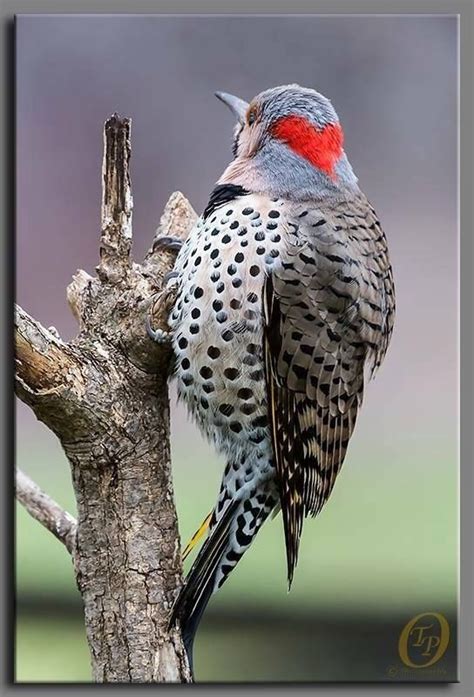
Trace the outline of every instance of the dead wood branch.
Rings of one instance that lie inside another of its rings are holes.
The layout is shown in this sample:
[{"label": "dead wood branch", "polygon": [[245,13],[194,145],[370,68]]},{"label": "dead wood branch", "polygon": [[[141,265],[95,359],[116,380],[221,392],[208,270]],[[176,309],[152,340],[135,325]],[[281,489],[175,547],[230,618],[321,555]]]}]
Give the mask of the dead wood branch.
[{"label": "dead wood branch", "polygon": [[[181,555],[171,476],[167,380],[170,349],[154,344],[146,333],[146,316],[166,274],[173,267],[174,255],[149,251],[141,265],[131,259],[132,227],[132,195],[129,170],[131,121],[114,115],[105,123],[100,258],[96,278],[79,269],[67,290],[68,301],[80,327],[77,337],[68,344],[42,326],[19,307],[15,315],[16,393],[59,438],[70,464],[78,515],[74,561],[77,583],[83,597],[87,638],[90,645],[93,677],[98,682],[190,682],[191,678],[179,631],[166,629],[170,608],[181,583]],[[187,200],[179,192],[171,197],[162,218],[161,228],[185,237],[197,217]],[[155,301],[153,323],[166,327],[167,310]],[[24,495],[19,496],[20,502],[32,511]]]},{"label": "dead wood branch", "polygon": [[15,490],[17,499],[32,517],[39,522],[54,535],[57,539],[63,543],[71,555],[74,557],[76,532],[77,526],[76,521],[69,513],[64,510],[50,497],[44,492],[21,470],[17,468]]}]

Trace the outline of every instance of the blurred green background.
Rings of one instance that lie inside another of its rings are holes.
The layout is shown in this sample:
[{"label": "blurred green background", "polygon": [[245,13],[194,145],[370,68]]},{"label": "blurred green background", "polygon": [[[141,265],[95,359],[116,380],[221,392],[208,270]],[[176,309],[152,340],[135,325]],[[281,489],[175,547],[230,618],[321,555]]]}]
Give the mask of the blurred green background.
[{"label": "blurred green background", "polygon": [[[321,91],[331,99],[344,125],[346,152],[387,233],[397,290],[397,322],[386,361],[368,390],[342,473],[321,516],[305,523],[299,565],[290,595],[287,590],[281,518],[268,522],[218,595],[212,599],[196,640],[195,661],[197,680],[447,680],[455,678],[458,551],[458,406],[457,19],[449,16],[199,17],[30,15],[17,18],[17,186],[16,257],[17,301],[47,327],[53,324],[66,341],[78,331],[66,302],[65,289],[77,267],[92,273],[97,262],[103,122],[114,110],[132,118],[132,172],[134,203],[133,250],[138,261],[149,246],[165,202],[173,190],[182,189],[197,211],[203,211],[214,183],[230,159],[232,118],[212,94],[221,89],[249,100],[262,89],[295,81]],[[18,681],[89,681],[90,672],[79,598],[68,557],[61,545],[19,507],[17,511],[17,599],[16,668]],[[224,464],[189,423],[183,409],[173,409],[173,468],[182,542],[186,541],[214,504]],[[57,442],[23,405],[18,405],[17,463],[72,513],[74,505],[67,463]],[[400,632],[413,615],[429,611],[445,613],[451,624],[451,640],[447,653],[432,669],[404,671],[396,651]]]},{"label": "blurred green background", "polygon": [[[403,447],[403,456],[373,437],[370,450],[363,441],[371,426],[361,418],[360,438],[356,438],[331,500],[318,518],[306,522],[298,570],[291,593],[286,592],[285,564],[280,517],[267,523],[220,593],[213,598],[198,635],[195,652],[196,677],[201,681],[303,680],[393,680],[393,667],[402,668],[397,651],[398,636],[408,619],[423,611],[443,612],[451,622],[452,640],[448,651],[433,674],[411,671],[397,679],[454,679],[456,667],[457,525],[457,471],[455,447],[441,438]],[[17,506],[17,572],[18,606],[16,649],[17,681],[86,681],[90,679],[89,659],[82,620],[80,598],[75,586],[70,561],[61,544]],[[174,414],[173,462],[177,505],[183,542],[193,533],[206,511],[211,508],[223,467],[197,433]],[[18,463],[71,512],[75,510],[67,465],[59,447],[41,424],[32,422],[29,440],[18,440]],[[191,466],[200,475],[189,480]],[[368,459],[384,456],[380,462]]]}]

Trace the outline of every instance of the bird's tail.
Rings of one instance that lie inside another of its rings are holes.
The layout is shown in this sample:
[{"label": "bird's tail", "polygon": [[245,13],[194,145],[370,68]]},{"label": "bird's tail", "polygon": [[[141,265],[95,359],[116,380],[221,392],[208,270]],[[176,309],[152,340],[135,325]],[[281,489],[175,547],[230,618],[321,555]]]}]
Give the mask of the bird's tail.
[{"label": "bird's tail", "polygon": [[192,656],[194,639],[200,620],[213,592],[220,588],[245,551],[250,545],[262,524],[276,503],[276,497],[267,491],[260,491],[246,498],[231,499],[215,524],[211,525],[210,533],[188,574],[174,605],[169,626],[179,622],[191,670],[193,661]]},{"label": "bird's tail", "polygon": [[215,588],[216,574],[220,563],[229,543],[231,525],[240,502],[236,500],[230,502],[201,549],[187,576],[183,586],[174,605],[170,621],[170,627],[179,621],[183,639],[189,662],[192,671],[192,654],[194,638],[202,615]]}]

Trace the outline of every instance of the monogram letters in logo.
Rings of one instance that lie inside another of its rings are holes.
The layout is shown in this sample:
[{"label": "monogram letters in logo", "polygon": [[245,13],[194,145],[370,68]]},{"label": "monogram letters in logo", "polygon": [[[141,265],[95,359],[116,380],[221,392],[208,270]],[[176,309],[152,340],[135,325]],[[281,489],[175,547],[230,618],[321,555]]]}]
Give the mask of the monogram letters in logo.
[{"label": "monogram letters in logo", "polygon": [[431,666],[438,662],[444,654],[449,644],[450,632],[448,621],[442,614],[434,612],[428,612],[417,615],[406,624],[400,635],[398,647],[400,658],[405,665],[411,668],[419,669]]}]

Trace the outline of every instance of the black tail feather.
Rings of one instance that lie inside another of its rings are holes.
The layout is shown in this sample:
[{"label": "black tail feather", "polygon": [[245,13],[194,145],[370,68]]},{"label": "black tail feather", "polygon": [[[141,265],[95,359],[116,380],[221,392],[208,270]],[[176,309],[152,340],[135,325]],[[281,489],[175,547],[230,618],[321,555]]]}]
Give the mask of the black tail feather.
[{"label": "black tail feather", "polygon": [[174,605],[170,621],[170,627],[179,621],[189,663],[192,671],[193,657],[193,645],[196,632],[203,613],[213,592],[217,570],[228,543],[230,527],[235,511],[239,504],[238,500],[229,503],[221,518],[211,531],[189,573]]}]

